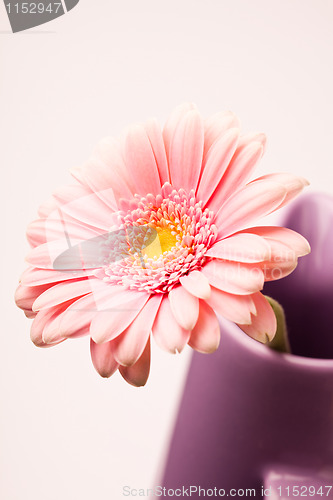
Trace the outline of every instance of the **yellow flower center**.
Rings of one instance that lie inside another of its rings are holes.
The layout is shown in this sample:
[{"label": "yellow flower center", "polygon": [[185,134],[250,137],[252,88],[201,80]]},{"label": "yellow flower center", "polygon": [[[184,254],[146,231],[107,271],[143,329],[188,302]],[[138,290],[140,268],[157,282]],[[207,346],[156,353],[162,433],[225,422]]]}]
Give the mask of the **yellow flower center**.
[{"label": "yellow flower center", "polygon": [[142,250],[142,254],[148,258],[154,259],[158,259],[163,253],[169,251],[176,246],[177,241],[178,241],[174,226],[170,226],[162,227],[158,226],[154,228],[157,232],[157,236]]}]

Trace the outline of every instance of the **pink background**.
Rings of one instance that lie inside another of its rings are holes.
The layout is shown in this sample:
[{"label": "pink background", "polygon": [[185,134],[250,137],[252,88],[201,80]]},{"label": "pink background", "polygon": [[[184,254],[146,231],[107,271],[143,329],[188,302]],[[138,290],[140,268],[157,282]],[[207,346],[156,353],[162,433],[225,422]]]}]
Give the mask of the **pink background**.
[{"label": "pink background", "polygon": [[204,115],[227,109],[233,110],[242,120],[244,131],[265,131],[268,136],[268,148],[257,174],[287,171],[307,177],[311,183],[310,189],[333,193],[332,117],[333,113],[332,89],[333,5],[331,0],[207,0],[160,1],[154,0],[82,0],[74,10],[49,24],[16,35],[10,34],[4,6],[0,4],[0,120],[2,187],[0,200],[3,229],[1,259],[2,328],[0,340],[1,401],[0,426],[0,497],[6,500],[92,500],[122,499],[122,487],[150,488],[158,476],[189,360],[190,351],[174,358],[154,347],[151,374],[147,387],[139,390],[128,386],[118,374],[104,381],[95,372],[90,362],[87,339],[71,341],[48,350],[37,350],[29,340],[30,323],[14,305],[13,296],[28,248],[24,237],[26,225],[36,217],[38,204],[49,196],[53,189],[70,180],[69,169],[84,162],[101,136],[119,133],[126,124],[156,116],[162,123],[174,106],[186,100],[195,101]]}]

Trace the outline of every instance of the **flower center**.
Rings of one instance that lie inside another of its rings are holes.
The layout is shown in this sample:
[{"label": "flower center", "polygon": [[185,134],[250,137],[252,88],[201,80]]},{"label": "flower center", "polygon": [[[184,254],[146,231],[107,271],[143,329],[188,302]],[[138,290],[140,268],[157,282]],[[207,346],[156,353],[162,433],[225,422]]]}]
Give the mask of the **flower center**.
[{"label": "flower center", "polygon": [[[105,281],[115,284],[121,284],[131,289],[145,290],[150,293],[166,293],[179,283],[179,278],[194,269],[200,269],[206,260],[205,255],[208,248],[214,243],[217,233],[216,227],[213,223],[214,214],[207,209],[203,209],[203,203],[196,201],[194,190],[187,194],[184,189],[176,190],[167,182],[162,188],[161,194],[156,196],[150,194],[143,198],[137,195],[129,204],[124,203],[124,209],[119,213],[120,227],[127,235],[126,245],[122,242],[121,250],[123,259],[114,260],[110,259],[104,268],[97,271],[96,276],[101,278]],[[115,251],[114,246],[109,252]]]},{"label": "flower center", "polygon": [[171,227],[162,227],[158,226],[154,228],[156,231],[156,236],[146,247],[142,249],[143,256],[149,259],[158,259],[162,255],[167,252],[171,251],[176,245],[179,238],[177,239],[178,234],[171,225]]}]

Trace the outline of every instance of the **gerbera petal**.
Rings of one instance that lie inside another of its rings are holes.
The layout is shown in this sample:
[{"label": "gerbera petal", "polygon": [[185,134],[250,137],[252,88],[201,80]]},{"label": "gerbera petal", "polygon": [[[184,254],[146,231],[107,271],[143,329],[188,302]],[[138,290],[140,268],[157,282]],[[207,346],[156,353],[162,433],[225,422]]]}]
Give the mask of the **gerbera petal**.
[{"label": "gerbera petal", "polygon": [[208,204],[209,208],[214,211],[217,211],[230,196],[244,186],[246,182],[249,178],[263,155],[263,147],[261,142],[257,141],[251,141],[244,144],[244,138],[242,142],[237,148],[234,155],[211,198],[209,199]]},{"label": "gerbera petal", "polygon": [[163,349],[174,354],[177,352],[181,352],[189,340],[190,332],[181,327],[174,317],[172,313],[170,302],[167,296],[164,296],[154,322],[152,330],[155,339],[158,345]]},{"label": "gerbera petal", "polygon": [[297,257],[303,256],[308,254],[311,250],[310,246],[308,242],[303,236],[296,232],[290,229],[282,227],[274,226],[260,226],[254,227],[244,230],[247,233],[255,234],[269,240],[273,239],[282,243],[290,247],[295,253]]},{"label": "gerbera petal", "polygon": [[94,274],[94,270],[62,271],[58,271],[51,269],[37,269],[33,267],[29,267],[21,276],[21,281],[22,285],[34,287],[43,285],[48,284],[54,284],[58,282],[82,278],[91,276]]},{"label": "gerbera petal", "polygon": [[183,103],[175,108],[167,120],[163,129],[163,137],[167,158],[169,160],[169,152],[170,148],[171,140],[177,127],[179,123],[188,111],[195,110],[197,109],[194,103]]},{"label": "gerbera petal", "polygon": [[204,134],[203,122],[200,115],[196,110],[192,110],[185,115],[176,128],[171,140],[170,146],[169,163],[171,182],[175,188],[183,188],[188,192],[192,189],[197,186],[198,181],[200,174],[203,156]]},{"label": "gerbera petal", "polygon": [[286,194],[286,189],[281,185],[271,181],[265,180],[259,180],[249,184],[234,194],[222,207],[218,212],[214,222],[219,229],[219,239],[228,236],[245,227],[258,218],[269,214],[279,207],[283,200]]},{"label": "gerbera petal", "polygon": [[22,309],[27,310],[32,310],[32,306],[37,297],[51,287],[47,283],[47,285],[38,286],[34,287],[24,286],[20,284],[16,290],[15,295],[15,301],[17,306]]},{"label": "gerbera petal", "polygon": [[90,279],[88,280],[84,279],[71,282],[65,282],[57,284],[49,288],[45,291],[39,294],[37,298],[34,302],[32,307],[34,311],[38,311],[43,309],[50,308],[68,301],[69,300],[77,298],[92,292],[93,291],[92,280]]},{"label": "gerbera petal", "polygon": [[131,366],[120,366],[119,371],[125,380],[132,385],[136,387],[140,387],[145,385],[147,381],[149,376],[150,366],[150,339],[148,339],[145,349],[139,360],[135,364]]},{"label": "gerbera petal", "polygon": [[112,343],[112,351],[114,356],[118,363],[124,366],[130,366],[136,363],[141,356],[145,348],[149,336],[158,310],[162,299],[162,295],[155,295],[150,298],[137,316],[121,335],[114,339]]},{"label": "gerbera petal", "polygon": [[[94,194],[90,187],[84,184],[74,183],[75,184],[64,185],[56,189],[53,193],[53,197],[56,202],[55,211],[59,208],[59,206],[65,205],[70,202],[76,199],[85,197]],[[81,170],[77,169],[79,171]]]},{"label": "gerbera petal", "polygon": [[257,292],[263,288],[264,280],[264,275],[261,269],[246,264],[229,261],[223,261],[219,259],[215,259],[205,264],[202,271],[212,286],[229,293],[239,295],[246,295],[250,293]]},{"label": "gerbera petal", "polygon": [[155,195],[160,193],[161,185],[156,161],[149,138],[143,125],[138,125],[130,128],[126,137],[124,155],[127,168],[131,173],[135,185],[136,193],[140,195],[144,196],[148,193]]},{"label": "gerbera petal", "polygon": [[248,335],[258,341],[265,343],[272,340],[276,332],[277,324],[276,317],[272,308],[266,298],[262,295],[259,291],[258,293],[251,295],[256,307],[257,314],[252,316],[252,321],[250,325],[245,325],[239,324],[239,327]]},{"label": "gerbera petal", "polygon": [[194,270],[187,275],[180,277],[180,282],[185,289],[189,292],[196,297],[204,299],[208,299],[210,295],[211,291],[210,285],[208,280],[204,274],[198,270]]},{"label": "gerbera petal", "polygon": [[207,302],[218,314],[231,321],[242,324],[251,324],[251,314],[256,314],[256,309],[251,295],[236,295],[225,292],[214,287],[211,290],[211,295]]},{"label": "gerbera petal", "polygon": [[40,311],[36,316],[33,321],[30,332],[30,337],[33,343],[38,347],[49,347],[53,345],[57,344],[65,340],[64,338],[53,344],[47,344],[43,339],[43,332],[45,327],[50,320],[58,315],[58,312],[56,308],[51,308],[44,311]]},{"label": "gerbera petal", "polygon": [[238,151],[244,150],[248,145],[255,143],[260,143],[263,148],[264,152],[266,148],[267,139],[266,135],[263,133],[249,133],[241,136],[239,142],[238,147]]},{"label": "gerbera petal", "polygon": [[[111,168],[113,166],[107,166],[96,159],[92,158],[81,167],[80,172],[82,181],[91,188],[92,191],[109,207],[113,210],[117,210],[118,206],[117,200],[121,198],[130,198],[134,195],[122,176],[118,174],[117,170]],[[73,173],[75,175],[74,170]]]},{"label": "gerbera petal", "polygon": [[[88,190],[84,190],[82,186],[77,185],[73,186],[66,186],[57,191],[53,195],[59,204],[57,209],[64,219],[67,216],[82,223],[107,232],[112,224],[110,221],[110,207],[105,204],[96,194]],[[104,189],[104,196],[109,196],[111,200],[114,196],[112,188]]]},{"label": "gerbera petal", "polygon": [[101,309],[102,311],[104,302],[111,293],[110,287],[100,280],[93,281],[94,293],[90,293],[72,302],[61,314],[61,321],[59,327],[61,334],[65,337],[70,337],[75,336],[76,332],[82,330],[89,328],[93,318]]},{"label": "gerbera petal", "polygon": [[38,209],[38,213],[39,217],[43,218],[47,218],[51,213],[57,209],[57,203],[54,197],[52,195],[50,198],[40,205]]},{"label": "gerbera petal", "polygon": [[206,252],[206,256],[222,259],[247,263],[257,262],[261,262],[265,260],[269,260],[271,253],[271,247],[265,239],[257,235],[243,232],[226,238],[217,242]]},{"label": "gerbera petal", "polygon": [[29,224],[27,231],[27,238],[29,242],[33,247],[47,242],[65,238],[68,234],[75,240],[87,240],[95,237],[102,233],[102,231],[79,223],[78,221],[70,221],[59,218],[38,219]]},{"label": "gerbera petal", "polygon": [[221,136],[225,134],[228,129],[234,128],[240,129],[240,122],[236,115],[229,111],[217,113],[208,118],[204,122],[205,133],[204,150],[204,158],[215,141],[219,140]]},{"label": "gerbera petal", "polygon": [[197,322],[199,313],[199,299],[190,293],[183,286],[179,286],[172,289],[169,293],[169,299],[171,307],[172,312],[176,320],[183,329],[187,330],[192,330]]},{"label": "gerbera petal", "polygon": [[[67,338],[61,334],[60,326],[62,319],[62,315],[61,310],[57,310],[56,314],[53,315],[47,322],[43,330],[42,337],[43,341],[47,344],[56,344],[66,339]],[[85,336],[89,334],[89,327],[86,325],[81,328],[77,328],[73,337],[77,338]]]},{"label": "gerbera petal", "polygon": [[84,331],[88,335],[91,321],[95,312],[94,308],[95,304],[91,294],[81,297],[73,303],[64,311],[59,316],[59,334],[65,338],[73,337],[80,331]]},{"label": "gerbera petal", "polygon": [[146,122],[144,126],[151,145],[158,169],[160,180],[160,184],[162,185],[166,182],[170,181],[169,171],[166,153],[163,138],[162,131],[159,125],[156,120],[151,120]]},{"label": "gerbera petal", "polygon": [[97,372],[104,378],[108,378],[117,370],[119,365],[114,358],[112,353],[111,342],[107,342],[102,344],[97,344],[90,338],[90,348],[91,358],[94,366]]},{"label": "gerbera petal", "polygon": [[227,168],[236,148],[239,136],[239,129],[235,128],[230,128],[218,140],[214,142],[212,146],[207,153],[202,174],[200,180],[197,192],[197,198],[201,200],[205,204],[211,196]]},{"label": "gerbera petal", "polygon": [[218,348],[220,340],[220,328],[218,320],[215,313],[211,307],[200,299],[200,311],[198,320],[192,332],[188,343],[193,348],[199,352],[206,353],[212,353]]},{"label": "gerbera petal", "polygon": [[90,327],[90,332],[91,336],[96,343],[103,343],[112,340],[122,333],[134,320],[141,311],[146,303],[149,299],[149,293],[133,291],[123,288],[115,293],[110,292],[110,296],[106,298],[103,303],[101,301],[101,309],[95,314]]},{"label": "gerbera petal", "polygon": [[290,247],[279,241],[266,238],[267,244],[270,244],[271,250],[271,259],[262,263],[258,264],[262,269],[264,273],[265,277],[265,281],[270,281],[280,279],[288,275],[296,268],[297,264],[297,256],[294,250]]},{"label": "gerbera petal", "polygon": [[31,247],[33,248],[39,245],[43,244],[47,241],[45,229],[45,225],[46,219],[39,219],[29,224],[28,228],[26,233],[27,239]]},{"label": "gerbera petal", "polygon": [[278,183],[282,185],[287,189],[287,193],[283,201],[277,208],[280,209],[294,199],[305,187],[309,185],[309,182],[305,178],[287,173],[272,173],[274,174],[269,174],[262,176],[255,180],[270,180]]},{"label": "gerbera petal", "polygon": [[[115,231],[112,233],[106,233],[95,237],[85,241],[80,241],[72,239],[70,241],[66,239],[61,240],[49,241],[34,248],[30,251],[26,258],[27,262],[33,266],[41,269],[63,271],[95,269],[99,268],[105,265],[110,255],[109,249],[104,247],[108,242],[111,244],[117,240],[125,239],[126,235],[125,231]],[[120,260],[128,255],[126,247],[126,253],[120,249],[119,252],[113,254],[113,260]]]},{"label": "gerbera petal", "polygon": [[32,319],[36,317],[37,313],[33,312],[31,311],[33,310],[27,310],[23,309],[23,311],[25,315],[28,319]]},{"label": "gerbera petal", "polygon": [[131,174],[126,167],[124,159],[121,151],[122,147],[122,141],[117,139],[113,137],[104,137],[98,144],[93,153],[92,158],[103,164],[108,169],[111,174],[115,173],[119,177],[122,179],[129,188],[133,196],[135,192],[135,185],[131,176]]}]

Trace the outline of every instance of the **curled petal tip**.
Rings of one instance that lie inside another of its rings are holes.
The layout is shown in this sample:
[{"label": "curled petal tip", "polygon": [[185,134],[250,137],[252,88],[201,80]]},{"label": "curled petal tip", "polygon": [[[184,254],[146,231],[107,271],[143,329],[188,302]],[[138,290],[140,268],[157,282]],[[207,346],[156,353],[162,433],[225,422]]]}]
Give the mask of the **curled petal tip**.
[{"label": "curled petal tip", "polygon": [[310,184],[310,183],[307,179],[303,177],[299,177],[300,182],[302,183],[304,187],[309,186]]}]

